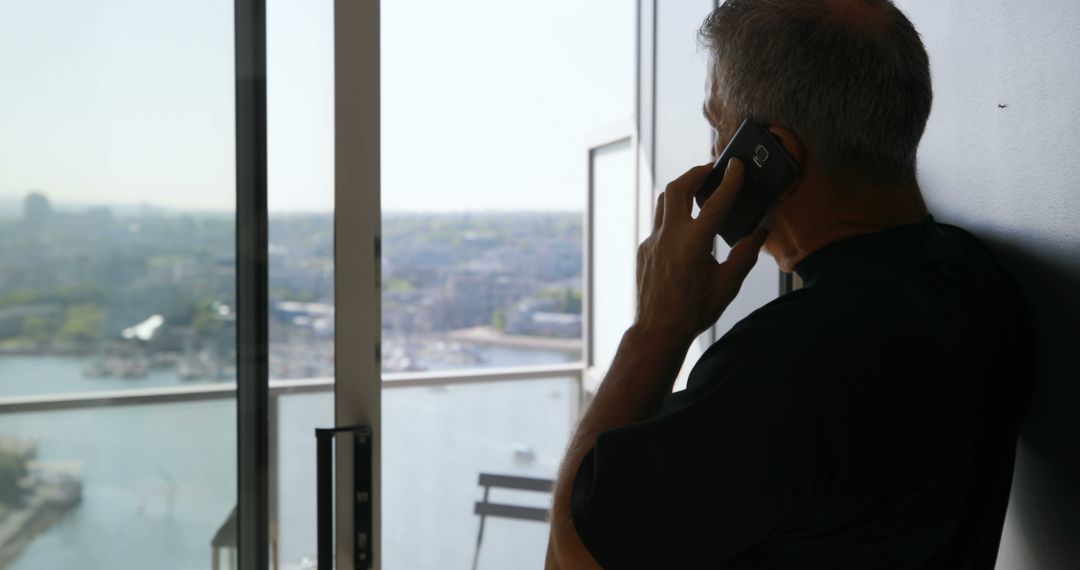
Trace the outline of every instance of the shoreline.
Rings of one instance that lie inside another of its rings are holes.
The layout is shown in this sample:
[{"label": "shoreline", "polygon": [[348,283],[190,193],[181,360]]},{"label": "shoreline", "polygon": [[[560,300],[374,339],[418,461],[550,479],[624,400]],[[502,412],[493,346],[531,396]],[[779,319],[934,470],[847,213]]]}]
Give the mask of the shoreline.
[{"label": "shoreline", "polygon": [[65,518],[82,501],[82,481],[70,473],[46,468],[44,477],[38,476],[33,493],[26,497],[25,502],[21,507],[8,512],[0,523],[0,567],[6,567],[18,559],[25,549],[37,537]]},{"label": "shoreline", "polygon": [[97,353],[91,349],[73,348],[58,349],[48,348],[8,348],[0,347],[0,356],[47,356],[70,357],[91,357]]},{"label": "shoreline", "polygon": [[580,353],[582,349],[582,339],[575,339],[514,335],[506,335],[486,326],[480,326],[464,329],[460,329],[448,332],[445,337],[454,341],[517,348],[552,350],[569,353]]}]

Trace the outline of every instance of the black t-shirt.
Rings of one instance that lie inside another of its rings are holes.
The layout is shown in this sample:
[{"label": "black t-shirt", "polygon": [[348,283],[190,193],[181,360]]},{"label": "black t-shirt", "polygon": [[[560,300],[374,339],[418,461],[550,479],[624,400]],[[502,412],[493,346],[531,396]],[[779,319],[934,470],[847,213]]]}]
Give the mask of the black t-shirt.
[{"label": "black t-shirt", "polygon": [[1017,433],[1028,401],[1034,365],[1025,303],[1013,279],[979,240],[957,227],[939,224],[929,217],[923,221],[837,242],[810,255],[796,269],[807,285],[767,304],[737,324],[702,356],[690,375],[686,390],[672,394],[651,419],[602,433],[578,470],[571,503],[575,526],[585,545],[604,568],[843,569],[993,569],[1011,482]]}]

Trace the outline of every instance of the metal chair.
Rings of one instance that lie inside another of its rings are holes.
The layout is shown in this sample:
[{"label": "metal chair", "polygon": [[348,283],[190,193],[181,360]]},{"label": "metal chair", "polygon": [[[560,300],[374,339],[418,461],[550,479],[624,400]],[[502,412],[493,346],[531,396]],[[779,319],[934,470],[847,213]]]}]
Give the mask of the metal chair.
[{"label": "metal chair", "polygon": [[489,516],[540,522],[547,522],[549,518],[549,510],[545,508],[531,507],[488,502],[491,488],[499,488],[547,493],[552,492],[554,480],[526,477],[480,473],[478,484],[484,487],[483,499],[475,503],[474,513],[480,516],[479,529],[472,568],[476,570],[484,531],[485,519]]},{"label": "metal chair", "polygon": [[220,570],[220,554],[223,549],[227,553],[228,570],[235,570],[237,567],[237,508],[234,507],[222,525],[215,534],[211,542],[212,550],[212,570]]}]

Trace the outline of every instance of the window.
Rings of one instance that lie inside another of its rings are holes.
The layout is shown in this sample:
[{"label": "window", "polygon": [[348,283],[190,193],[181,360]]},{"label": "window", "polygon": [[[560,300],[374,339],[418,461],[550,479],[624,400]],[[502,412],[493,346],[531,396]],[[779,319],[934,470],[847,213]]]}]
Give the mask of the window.
[{"label": "window", "polygon": [[[385,569],[467,566],[475,556],[479,521],[472,508],[483,492],[477,481],[480,473],[553,478],[576,415],[583,357],[585,212],[589,166],[586,160],[591,134],[633,115],[633,2],[559,0],[542,4],[477,0],[450,3],[431,1],[382,4],[382,165],[383,343],[383,547]],[[527,521],[491,518],[486,520],[478,567],[505,568],[541,566],[547,542],[547,526]],[[546,507],[549,496],[493,489],[492,501]],[[400,385],[437,376],[445,380],[414,388]],[[634,194],[630,186],[626,197],[632,234]]]},{"label": "window", "polygon": [[333,382],[335,374],[334,204],[334,55],[333,2],[329,0],[268,0],[267,5],[267,159],[269,339],[271,481],[270,526],[272,551],[280,568],[301,568],[316,561],[316,476],[314,428],[335,426]]},{"label": "window", "polygon": [[[251,273],[237,271],[236,238],[247,230],[248,208],[237,209],[237,134],[235,24],[251,25],[231,4],[201,0],[170,7],[117,0],[92,3],[46,0],[0,6],[0,88],[5,94],[0,145],[0,558],[8,568],[199,568],[212,556],[226,569],[237,559],[237,466],[252,467],[237,451],[238,301],[236,289]],[[624,186],[629,154],[621,146],[598,150],[592,182],[588,159],[592,134],[633,114],[634,3],[630,0],[525,2],[382,2],[382,425],[383,568],[439,568],[479,559],[479,567],[515,567],[542,559],[548,530],[535,522],[491,518],[476,553],[480,473],[552,478],[578,412],[586,346],[586,195]],[[269,424],[269,538],[273,568],[301,568],[315,563],[313,429],[340,421],[336,314],[350,298],[334,288],[348,243],[334,245],[343,215],[336,147],[336,5],[329,1],[269,0],[266,5],[268,238],[269,403],[256,419]],[[546,508],[547,496],[506,491],[491,499]],[[624,292],[606,297],[613,315],[626,308]],[[631,200],[604,208],[612,217]]]},{"label": "window", "polygon": [[633,322],[636,309],[636,252],[638,248],[635,205],[635,179],[632,137],[628,135],[613,141],[605,141],[590,149],[589,239],[592,246],[589,252],[590,290],[589,317],[591,339],[589,364],[593,367],[589,379],[589,387],[595,390],[614,357],[623,334]]},{"label": "window", "polygon": [[205,568],[215,540],[224,560],[235,541],[226,522],[236,502],[236,420],[233,381],[236,374],[234,64],[233,7],[228,3],[205,0],[175,3],[49,1],[0,4],[0,90],[5,94],[0,116],[5,131],[0,144],[0,558],[9,569],[71,568]]}]

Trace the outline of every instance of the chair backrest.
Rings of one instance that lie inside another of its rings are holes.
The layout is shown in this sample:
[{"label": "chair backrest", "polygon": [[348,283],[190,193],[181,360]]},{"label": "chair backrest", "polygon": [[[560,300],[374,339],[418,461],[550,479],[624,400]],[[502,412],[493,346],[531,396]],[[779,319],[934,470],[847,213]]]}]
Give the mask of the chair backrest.
[{"label": "chair backrest", "polygon": [[476,502],[474,513],[483,517],[489,516],[541,522],[548,522],[549,510],[544,508],[520,506],[501,503],[493,503],[488,500],[490,489],[496,488],[549,493],[553,490],[553,480],[527,477],[480,473],[478,484],[484,488],[484,496],[482,501]]}]

